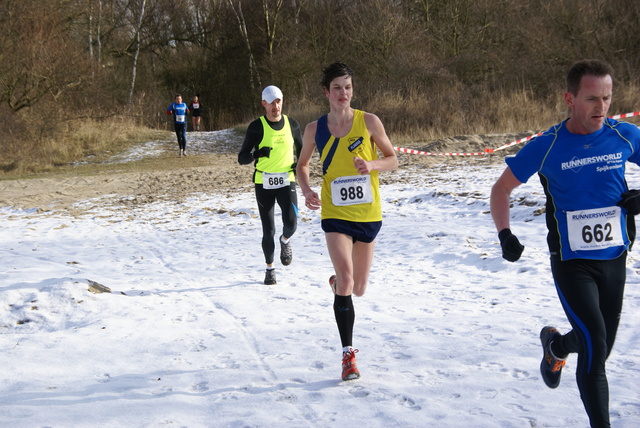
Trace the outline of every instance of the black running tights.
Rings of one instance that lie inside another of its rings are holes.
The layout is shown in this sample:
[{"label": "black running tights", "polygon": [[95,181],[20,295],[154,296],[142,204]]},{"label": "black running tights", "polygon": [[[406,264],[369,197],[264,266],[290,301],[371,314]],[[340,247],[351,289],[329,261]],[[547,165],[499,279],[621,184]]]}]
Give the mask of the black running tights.
[{"label": "black running tights", "polygon": [[298,215],[296,183],[293,182],[288,186],[277,189],[264,189],[262,184],[255,184],[255,193],[262,225],[263,236],[262,237],[262,247],[266,263],[270,264],[274,262],[275,242],[274,243],[275,230],[274,209],[276,201],[282,212],[283,230],[283,234],[286,238],[290,238],[295,232],[297,228],[297,213]]},{"label": "black running tights", "polygon": [[187,126],[186,123],[175,123],[174,126],[180,150],[186,150],[186,130]]},{"label": "black running tights", "polygon": [[576,372],[576,378],[582,400],[589,418],[591,427],[610,427],[609,412],[609,395],[605,364],[614,344],[621,312],[626,276],[626,252],[614,260],[591,260],[579,259],[560,261],[552,257],[551,267],[558,294],[567,317],[573,328],[570,332],[555,341],[554,348],[558,356],[570,353],[578,353],[578,360]]}]

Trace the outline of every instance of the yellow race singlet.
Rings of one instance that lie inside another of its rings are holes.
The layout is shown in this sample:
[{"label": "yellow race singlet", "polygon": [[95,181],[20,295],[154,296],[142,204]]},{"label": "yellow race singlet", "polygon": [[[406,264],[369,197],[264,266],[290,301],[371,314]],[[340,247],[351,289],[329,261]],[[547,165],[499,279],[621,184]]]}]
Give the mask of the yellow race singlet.
[{"label": "yellow race singlet", "polygon": [[263,173],[287,173],[289,182],[295,182],[295,177],[292,168],[295,158],[294,140],[289,120],[287,116],[283,115],[285,124],[281,130],[274,130],[268,123],[264,116],[260,117],[263,128],[263,138],[257,149],[267,146],[272,148],[269,157],[262,157],[258,159],[256,166],[256,171],[254,177],[254,182],[258,184],[263,184]]},{"label": "yellow race singlet", "polygon": [[319,152],[322,165],[323,181],[321,194],[322,206],[321,219],[337,219],[358,222],[374,222],[382,220],[382,215],[379,190],[378,171],[375,170],[366,175],[360,175],[353,163],[353,158],[357,156],[367,161],[378,159],[378,154],[375,146],[371,141],[364,119],[364,112],[360,110],[354,110],[354,116],[351,129],[345,137],[337,138],[332,135],[329,130],[326,115],[318,119],[315,141]]}]

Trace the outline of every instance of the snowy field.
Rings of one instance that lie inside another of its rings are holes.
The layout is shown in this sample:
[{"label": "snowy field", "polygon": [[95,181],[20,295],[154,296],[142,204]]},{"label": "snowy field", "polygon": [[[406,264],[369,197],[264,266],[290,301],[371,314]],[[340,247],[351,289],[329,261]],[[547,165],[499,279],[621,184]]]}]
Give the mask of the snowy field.
[{"label": "snowy field", "polygon": [[[317,212],[306,211],[300,191],[299,229],[292,241],[295,261],[288,267],[277,266],[278,285],[265,287],[260,223],[252,190],[233,196],[200,194],[183,203],[160,202],[124,209],[94,199],[78,203],[89,210],[77,217],[60,210],[45,211],[0,207],[0,287],[2,306],[0,313],[0,427],[437,427],[586,427],[588,423],[574,380],[575,355],[570,356],[559,389],[547,389],[538,373],[542,352],[538,336],[544,325],[555,325],[564,333],[569,328],[552,284],[545,238],[542,189],[536,178],[515,190],[512,229],[527,249],[518,263],[504,262],[489,211],[489,193],[504,164],[458,161],[423,169],[411,168],[389,173],[406,175],[405,183],[382,186],[384,219],[366,295],[354,299],[356,314],[354,339],[362,379],[346,382],[340,380],[341,347],[332,311],[333,297],[327,282],[332,272]],[[608,363],[613,428],[640,427],[640,256],[637,249],[629,255],[626,297],[617,342]],[[112,294],[88,292],[90,280],[111,288]],[[639,168],[629,169],[629,187],[640,188]]]}]

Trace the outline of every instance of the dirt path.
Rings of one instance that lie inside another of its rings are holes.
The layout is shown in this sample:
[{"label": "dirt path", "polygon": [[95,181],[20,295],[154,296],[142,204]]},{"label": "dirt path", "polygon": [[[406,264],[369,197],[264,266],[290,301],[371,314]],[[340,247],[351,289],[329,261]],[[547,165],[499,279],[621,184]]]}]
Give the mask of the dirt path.
[{"label": "dirt path", "polygon": [[195,193],[206,193],[235,192],[242,191],[249,183],[251,168],[238,165],[237,156],[229,154],[221,154],[214,156],[208,156],[206,161],[209,165],[166,170],[155,170],[140,172],[117,172],[65,177],[39,178],[20,180],[0,180],[0,206],[12,206],[25,209],[34,208],[43,210],[56,209],[72,210],[76,202],[96,199],[96,204],[105,203],[120,203],[124,205],[130,205],[153,202],[159,200],[172,200],[179,201]]},{"label": "dirt path", "polygon": [[[83,211],[89,208],[84,203],[82,208],[73,205],[78,202],[90,200],[93,206],[105,204],[121,204],[126,207],[163,200],[181,201],[196,193],[223,193],[252,192],[251,177],[252,169],[250,165],[242,166],[237,163],[237,154],[225,149],[223,153],[200,155],[199,166],[164,170],[147,170],[139,172],[100,172],[93,175],[72,176],[15,180],[0,180],[0,206],[9,206],[25,209]],[[438,153],[455,152],[480,152],[485,148],[496,147],[521,136],[511,135],[471,136],[454,137],[421,146],[417,145],[410,148]],[[426,172],[439,164],[451,162],[502,162],[505,153],[501,152],[488,159],[484,156],[460,157],[426,156],[399,153],[400,169],[419,170]],[[381,183],[390,183],[407,180],[407,174],[383,174]],[[175,154],[166,153],[167,159]]]}]

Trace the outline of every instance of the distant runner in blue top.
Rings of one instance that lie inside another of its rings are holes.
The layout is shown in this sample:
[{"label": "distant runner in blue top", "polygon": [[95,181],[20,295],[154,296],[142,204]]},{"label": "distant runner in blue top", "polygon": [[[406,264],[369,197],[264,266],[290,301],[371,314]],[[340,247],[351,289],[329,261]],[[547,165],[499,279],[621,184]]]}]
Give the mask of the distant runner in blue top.
[{"label": "distant runner in blue top", "polygon": [[629,190],[625,178],[625,165],[627,161],[640,165],[640,131],[637,126],[606,118],[612,97],[612,67],[596,59],[576,62],[568,72],[565,101],[571,111],[571,116],[531,141],[512,158],[507,159],[507,167],[491,190],[491,211],[505,259],[515,263],[520,257],[524,248],[510,230],[509,212],[511,192],[537,172],[546,196],[546,220],[552,273],[559,298],[573,330],[562,336],[555,327],[544,327],[540,334],[543,350],[543,357],[540,368],[542,377],[548,387],[555,388],[559,385],[561,373],[569,353],[578,353],[576,377],[581,397],[592,427],[610,427],[608,383],[604,365],[612,350],[620,319],[626,275],[626,257],[635,237],[635,215],[640,213],[640,190]]},{"label": "distant runner in blue top", "polygon": [[173,115],[174,123],[174,128],[176,133],[179,146],[179,156],[186,156],[186,140],[187,118],[187,114],[189,110],[188,106],[182,102],[182,96],[178,93],[175,97],[175,101],[167,108],[166,115]]}]

